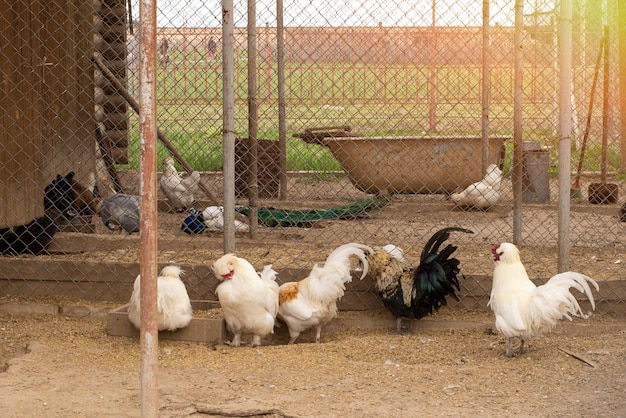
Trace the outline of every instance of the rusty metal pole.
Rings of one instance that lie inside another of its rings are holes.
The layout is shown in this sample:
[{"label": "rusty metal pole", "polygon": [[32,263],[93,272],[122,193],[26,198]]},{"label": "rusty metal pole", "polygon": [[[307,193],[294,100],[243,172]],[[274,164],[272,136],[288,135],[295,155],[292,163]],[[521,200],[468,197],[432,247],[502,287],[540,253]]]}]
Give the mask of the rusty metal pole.
[{"label": "rusty metal pole", "polygon": [[140,64],[140,101],[139,105],[140,131],[140,185],[141,203],[140,236],[141,313],[140,343],[141,347],[141,417],[158,417],[158,336],[157,313],[157,253],[158,249],[157,220],[157,168],[156,157],[157,153],[156,114],[156,0],[140,0],[140,37],[141,41]]},{"label": "rusty metal pole", "polygon": [[231,253],[235,251],[235,171],[234,166],[235,156],[234,107],[234,41],[233,0],[222,0],[222,31],[223,53],[223,184],[224,196],[223,200],[224,210],[224,253]]},{"label": "rusty metal pole", "polygon": [[559,49],[558,53],[559,69],[559,92],[560,98],[559,115],[559,165],[558,180],[559,184],[558,217],[558,271],[563,272],[569,270],[569,257],[570,241],[569,237],[570,213],[571,161],[572,99],[572,0],[563,0],[560,7],[559,28]]}]

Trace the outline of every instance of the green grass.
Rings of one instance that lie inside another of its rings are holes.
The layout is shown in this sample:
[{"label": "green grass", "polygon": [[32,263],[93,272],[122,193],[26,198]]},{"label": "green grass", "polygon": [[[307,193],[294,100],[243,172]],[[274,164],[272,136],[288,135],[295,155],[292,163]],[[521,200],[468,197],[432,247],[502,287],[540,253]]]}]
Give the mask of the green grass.
[{"label": "green grass", "polygon": [[[438,68],[436,76],[437,124],[434,129],[430,126],[428,97],[432,80],[430,70],[425,67],[391,65],[385,66],[361,63],[287,63],[286,78],[287,170],[329,172],[342,169],[327,148],[305,143],[292,135],[310,127],[349,125],[358,133],[371,136],[440,134],[445,135],[458,134],[479,135],[481,127],[480,69],[452,66]],[[195,170],[220,171],[222,166],[221,62],[214,60],[207,62],[201,53],[183,55],[172,54],[170,65],[160,68],[157,75],[158,127]],[[551,172],[556,174],[558,162],[558,143],[551,131],[552,103],[545,100],[524,100],[524,117],[530,121],[524,125],[523,140],[537,140],[550,149]],[[275,140],[279,137],[276,74],[274,63],[267,72],[261,59],[259,63],[258,116],[258,138]],[[511,97],[512,69],[500,68],[492,77],[492,102],[490,108],[490,130],[493,135],[512,135],[513,106]],[[235,136],[248,136],[247,77],[244,59],[238,61],[235,77]],[[130,129],[130,169],[139,166],[139,131],[138,118],[132,114]],[[590,138],[583,169],[587,171],[600,171],[600,149],[597,138]],[[619,171],[619,151],[613,146],[608,153],[608,167],[611,172]],[[508,141],[505,174],[509,169],[512,157],[512,141]],[[160,143],[158,149],[159,160],[169,153]],[[576,168],[578,153],[572,149],[572,166]],[[543,87],[544,94],[550,94],[549,87]]]},{"label": "green grass", "polygon": [[[222,138],[205,132],[196,132],[190,133],[177,131],[168,131],[167,139],[180,153],[194,169],[202,171],[221,171],[223,163],[223,155]],[[292,171],[315,171],[321,173],[331,171],[341,170],[341,167],[326,147],[305,143],[295,138],[288,138],[286,146],[287,162],[287,170]],[[135,169],[139,168],[139,135],[134,133],[131,137],[131,144],[129,148],[131,162],[125,167]],[[157,158],[159,162],[170,153],[160,141],[157,145]]]}]

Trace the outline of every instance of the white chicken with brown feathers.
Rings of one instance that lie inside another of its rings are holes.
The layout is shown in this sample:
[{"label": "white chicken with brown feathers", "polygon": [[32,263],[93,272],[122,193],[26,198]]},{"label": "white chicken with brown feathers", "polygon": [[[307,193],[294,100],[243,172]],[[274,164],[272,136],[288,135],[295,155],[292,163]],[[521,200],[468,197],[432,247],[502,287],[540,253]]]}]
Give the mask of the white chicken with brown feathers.
[{"label": "white chicken with brown feathers", "polygon": [[279,287],[276,281],[277,272],[268,264],[259,274],[248,261],[233,254],[226,254],[214,262],[212,269],[218,279],[222,280],[216,290],[217,296],[223,311],[223,315],[229,330],[234,335],[229,345],[240,346],[242,333],[249,333],[253,335],[252,346],[260,346],[262,338],[273,332],[274,326],[279,304],[278,297]]},{"label": "white chicken with brown feathers", "polygon": [[502,170],[495,164],[490,164],[484,178],[480,181],[472,184],[459,193],[454,193],[450,195],[450,199],[456,206],[463,207],[467,207],[485,210],[490,208],[500,201],[500,188],[502,177]]},{"label": "white chicken with brown feathers", "polygon": [[195,201],[194,194],[199,185],[200,175],[199,171],[194,171],[184,178],[178,173],[174,165],[174,159],[170,157],[163,158],[163,172],[159,180],[159,184],[161,189],[165,194],[171,206],[178,212],[183,211],[191,207]]},{"label": "white chicken with brown feathers", "polygon": [[[588,317],[583,312],[575,296],[570,292],[570,288],[575,288],[587,297],[593,310],[596,306],[589,283],[598,291],[598,285],[592,278],[580,273],[569,271],[555,275],[544,284],[537,287],[529,278],[520,258],[520,253],[517,247],[511,243],[504,242],[492,246],[492,257],[495,265],[494,269],[491,296],[488,304],[495,314],[495,326],[497,330],[509,339],[506,354],[508,358],[524,352],[524,342],[530,338],[540,336],[550,331],[561,319],[566,318],[572,321],[572,316]],[[521,342],[516,354],[513,344],[513,338],[520,338]]]},{"label": "white chicken with brown feathers", "polygon": [[[174,331],[188,326],[192,318],[192,306],[185,285],[180,278],[184,271],[180,267],[171,265],[163,268],[157,280],[157,302],[158,330],[161,331],[165,330]],[[135,280],[133,289],[128,308],[128,317],[135,327],[140,329],[140,303],[141,297],[140,295],[141,279],[139,274]]]},{"label": "white chicken with brown feathers", "polygon": [[293,344],[302,332],[312,327],[316,327],[316,342],[320,343],[321,327],[337,316],[337,307],[336,303],[344,294],[346,284],[352,280],[351,271],[351,257],[355,257],[361,262],[363,270],[361,279],[368,273],[366,254],[372,251],[371,247],[356,243],[349,243],[336,248],[327,258],[323,265],[315,265],[307,277],[297,282],[288,282],[281,285],[279,291],[279,303],[278,318],[288,326],[290,337],[289,344]]}]

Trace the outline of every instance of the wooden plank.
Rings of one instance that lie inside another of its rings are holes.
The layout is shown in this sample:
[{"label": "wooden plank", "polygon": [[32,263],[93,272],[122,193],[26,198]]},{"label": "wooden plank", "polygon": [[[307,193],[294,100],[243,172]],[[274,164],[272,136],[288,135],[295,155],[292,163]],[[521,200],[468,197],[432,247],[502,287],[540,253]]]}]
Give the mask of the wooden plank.
[{"label": "wooden plank", "polygon": [[[492,280],[492,276],[482,275],[472,275],[461,281],[461,294],[465,296],[489,296],[491,290]],[[600,299],[617,300],[626,300],[626,279],[618,280],[604,281],[598,282],[600,290],[598,294],[593,289],[594,298],[600,300]],[[547,282],[549,278],[530,279],[535,285],[539,286]],[[581,293],[575,290],[573,293],[579,301],[583,301],[587,298]]]},{"label": "wooden plank", "polygon": [[32,303],[27,305],[8,301],[0,301],[0,314],[5,315],[57,315],[59,312],[59,308],[57,305]]},{"label": "wooden plank", "polygon": [[[108,283],[103,282],[89,284],[85,283],[71,282],[60,283],[52,281],[42,281],[12,280],[0,279],[0,293],[4,295],[11,295],[28,297],[51,298],[60,298],[72,300],[80,300],[118,302],[122,303],[128,301],[132,285],[124,284],[116,282]],[[129,294],[127,298],[123,298],[119,295]]]},{"label": "wooden plank", "polygon": [[[60,260],[45,260],[30,258],[7,258],[0,258],[0,290],[3,294],[72,297],[83,299],[126,302],[130,296],[135,278],[139,272],[139,263],[124,263]],[[190,298],[196,300],[216,301],[215,289],[221,282],[213,275],[210,264],[188,264],[182,263],[181,267],[185,272],[184,278]],[[358,273],[353,272],[353,281],[347,284],[345,295],[338,303],[339,310],[363,310],[380,309],[382,304],[371,280],[367,278],[358,281]],[[491,278],[487,276],[470,276],[461,283],[460,302],[449,299],[448,307],[486,310],[491,287]],[[599,282],[600,292],[593,295],[596,300],[596,310],[606,313],[618,313],[626,311],[626,280]],[[279,284],[304,278],[309,273],[309,269],[277,268]],[[584,311],[591,311],[590,304],[582,294],[574,292]],[[535,282],[539,285],[548,279],[542,279]]]},{"label": "wooden plank", "polygon": [[[216,344],[223,343],[227,338],[226,324],[223,318],[198,318],[194,317],[188,326],[173,332],[169,331],[159,331],[159,339],[185,341],[200,342],[208,344]],[[139,338],[139,330],[132,324],[128,318],[127,305],[125,305],[113,310],[107,315],[107,335]],[[192,301],[192,306],[195,311],[207,305],[203,302],[199,303],[205,305],[201,307],[196,301]]]}]

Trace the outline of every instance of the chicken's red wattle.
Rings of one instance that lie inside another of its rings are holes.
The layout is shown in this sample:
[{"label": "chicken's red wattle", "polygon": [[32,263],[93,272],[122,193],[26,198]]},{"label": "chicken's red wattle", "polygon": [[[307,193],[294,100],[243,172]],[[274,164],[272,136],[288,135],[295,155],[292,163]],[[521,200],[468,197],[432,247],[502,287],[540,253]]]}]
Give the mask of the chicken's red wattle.
[{"label": "chicken's red wattle", "polygon": [[500,258],[498,253],[497,252],[497,251],[500,247],[500,243],[496,244],[491,248],[492,256],[493,260],[495,261],[499,261]]}]

